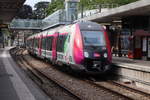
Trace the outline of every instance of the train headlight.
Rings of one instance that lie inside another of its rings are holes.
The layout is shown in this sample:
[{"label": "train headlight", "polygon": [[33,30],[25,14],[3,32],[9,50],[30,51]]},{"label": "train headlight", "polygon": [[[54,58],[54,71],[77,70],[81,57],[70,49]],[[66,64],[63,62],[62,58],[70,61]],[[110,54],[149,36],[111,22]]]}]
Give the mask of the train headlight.
[{"label": "train headlight", "polygon": [[84,55],[87,59],[89,57],[89,53],[88,52],[84,52]]},{"label": "train headlight", "polygon": [[107,58],[108,56],[108,54],[106,53],[104,53],[104,58]]}]

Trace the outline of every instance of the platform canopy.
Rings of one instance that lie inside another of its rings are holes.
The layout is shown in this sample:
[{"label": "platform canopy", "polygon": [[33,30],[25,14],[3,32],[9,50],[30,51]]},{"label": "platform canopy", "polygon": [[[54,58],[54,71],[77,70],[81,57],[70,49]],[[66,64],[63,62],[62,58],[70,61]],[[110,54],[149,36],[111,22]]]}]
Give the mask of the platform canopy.
[{"label": "platform canopy", "polygon": [[22,6],[25,1],[26,0],[0,0],[0,25],[4,24],[8,24],[14,17],[17,13],[18,11]]},{"label": "platform canopy", "polygon": [[115,20],[119,20],[126,17],[131,16],[146,16],[148,15],[149,17],[150,13],[150,0],[139,0],[139,1],[132,3],[126,5],[111,9],[107,11],[100,13],[95,14],[91,16],[83,18],[82,20],[89,20],[102,23],[105,22],[103,23],[107,22],[111,22]]}]

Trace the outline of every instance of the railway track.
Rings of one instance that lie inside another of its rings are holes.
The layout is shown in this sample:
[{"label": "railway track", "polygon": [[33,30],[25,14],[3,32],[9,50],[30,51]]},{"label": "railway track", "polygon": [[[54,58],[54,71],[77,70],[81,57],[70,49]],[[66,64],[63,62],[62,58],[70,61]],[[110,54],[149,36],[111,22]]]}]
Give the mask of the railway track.
[{"label": "railway track", "polygon": [[94,85],[98,87],[102,87],[106,89],[111,92],[113,92],[113,93],[121,95],[128,98],[132,100],[150,100],[150,94],[146,92],[140,90],[133,87],[128,86],[119,82],[113,81],[100,82],[96,82],[90,81],[88,80],[89,83]]},{"label": "railway track", "polygon": [[[40,71],[33,67],[33,65],[26,60],[23,56],[22,54],[24,50],[22,49],[21,49],[18,54],[17,53],[16,51],[16,56],[17,54],[18,56],[19,54],[18,59],[19,57],[18,64],[24,67],[22,68],[25,69],[29,72],[27,73],[30,73],[30,77],[35,81],[36,81],[36,82],[41,88],[45,87],[42,85],[46,85],[50,83],[51,80],[54,84],[55,84],[60,88],[63,90],[65,90],[66,93],[67,91],[67,95],[65,94],[67,96],[68,95],[72,97],[70,98],[71,97],[67,98],[69,97],[65,98],[67,97],[63,98],[60,99],[64,100],[62,99],[67,100],[71,100],[69,99],[74,100],[80,100],[82,99],[78,98],[78,96],[74,94],[69,91],[64,87],[59,84],[55,81],[49,78],[44,74]],[[49,95],[50,94],[46,92],[48,92],[46,88],[46,90],[42,89]],[[55,98],[53,99],[55,100]]]},{"label": "railway track", "polygon": [[141,95],[141,98],[143,95],[143,98],[148,99],[150,99],[150,94],[141,90],[139,89],[141,88],[136,89],[138,88],[131,87],[121,83],[115,81],[111,81],[108,83],[114,84],[114,85],[119,87],[124,88],[127,90]]},{"label": "railway track", "polygon": [[[135,89],[124,86],[123,85],[116,82],[108,81],[110,82],[95,82],[87,80],[81,80],[72,78],[72,79],[68,76],[66,76],[65,75],[61,73],[59,77],[55,75],[60,72],[55,70],[57,69],[52,68],[50,69],[52,73],[55,72],[56,74],[51,74],[49,70],[49,67],[45,67],[45,69],[39,68],[37,68],[35,63],[31,62],[28,60],[22,55],[23,51],[19,53],[23,56],[20,56],[20,60],[22,64],[28,68],[35,76],[42,80],[43,76],[44,77],[52,81],[58,85],[63,89],[70,93],[70,94],[79,100],[99,100],[97,99],[106,100],[117,100],[115,99],[122,100],[150,100],[150,98],[149,94],[145,93],[141,91],[139,91]],[[64,75],[64,77],[69,77],[68,80],[70,81],[66,81],[67,82],[71,84],[65,84],[65,82],[65,80],[61,79],[63,75]],[[75,88],[71,88],[76,86],[72,83],[77,83],[75,84],[79,87]],[[41,63],[43,63],[42,61]],[[53,70],[55,71],[52,71]],[[78,85],[79,84],[81,85]],[[92,93],[94,94],[91,94]]]}]

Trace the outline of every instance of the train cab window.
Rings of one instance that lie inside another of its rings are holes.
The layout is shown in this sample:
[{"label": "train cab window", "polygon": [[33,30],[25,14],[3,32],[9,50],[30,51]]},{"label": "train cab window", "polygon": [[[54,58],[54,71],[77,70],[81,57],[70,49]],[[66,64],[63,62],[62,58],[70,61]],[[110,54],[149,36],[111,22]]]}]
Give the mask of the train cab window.
[{"label": "train cab window", "polygon": [[85,47],[86,46],[92,46],[90,45],[95,46],[105,46],[106,45],[104,35],[104,33],[99,31],[82,31],[82,34]]}]

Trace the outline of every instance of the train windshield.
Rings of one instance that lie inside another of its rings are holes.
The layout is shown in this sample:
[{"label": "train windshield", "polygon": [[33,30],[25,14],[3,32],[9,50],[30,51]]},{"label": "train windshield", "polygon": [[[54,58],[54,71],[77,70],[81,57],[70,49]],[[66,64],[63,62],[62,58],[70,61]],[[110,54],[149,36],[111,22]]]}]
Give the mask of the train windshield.
[{"label": "train windshield", "polygon": [[106,45],[104,35],[104,33],[100,31],[82,31],[83,39],[85,47],[86,46],[105,46]]}]

